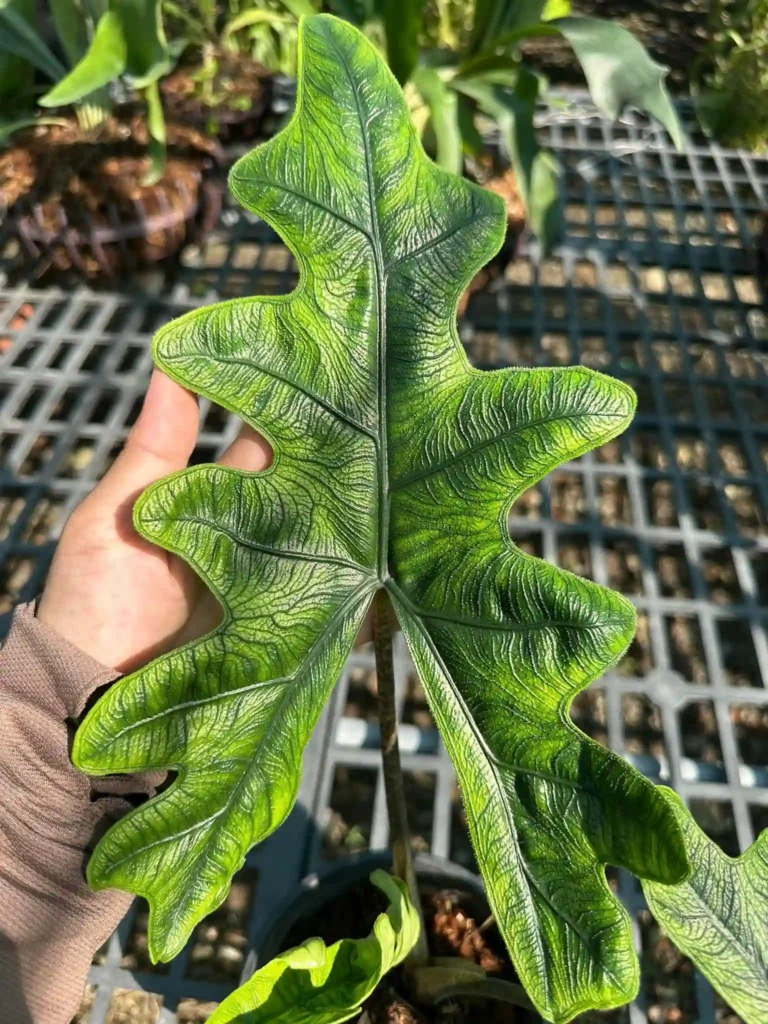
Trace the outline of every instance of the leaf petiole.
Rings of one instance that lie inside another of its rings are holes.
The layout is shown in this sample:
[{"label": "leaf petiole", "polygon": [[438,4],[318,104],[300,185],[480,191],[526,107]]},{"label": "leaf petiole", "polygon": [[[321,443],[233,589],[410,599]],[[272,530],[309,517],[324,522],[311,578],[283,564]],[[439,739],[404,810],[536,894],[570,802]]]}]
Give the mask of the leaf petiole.
[{"label": "leaf petiole", "polygon": [[429,958],[424,921],[413,862],[397,730],[397,714],[391,622],[391,605],[386,591],[379,588],[374,597],[372,607],[374,644],[377,678],[377,698],[380,729],[383,773],[395,874],[407,884],[411,901],[419,916],[420,924],[419,938],[407,960],[414,965],[425,965]]}]

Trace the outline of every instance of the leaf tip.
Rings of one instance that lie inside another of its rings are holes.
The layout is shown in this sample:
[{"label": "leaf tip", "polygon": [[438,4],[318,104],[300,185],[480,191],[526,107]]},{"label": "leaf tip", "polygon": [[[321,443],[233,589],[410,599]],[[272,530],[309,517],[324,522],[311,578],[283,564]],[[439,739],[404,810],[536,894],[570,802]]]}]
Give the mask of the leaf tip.
[{"label": "leaf tip", "polygon": [[655,791],[662,799],[667,823],[669,840],[666,845],[663,869],[656,879],[648,879],[663,885],[676,886],[689,879],[693,871],[693,866],[689,857],[686,844],[686,830],[690,817],[690,813],[681,797],[671,788],[664,786],[654,786]]},{"label": "leaf tip", "polygon": [[630,424],[637,410],[638,399],[635,390],[626,382],[617,378],[612,378],[614,382],[622,416],[626,427]]},{"label": "leaf tip", "polygon": [[562,1008],[551,1004],[547,1007],[536,1006],[543,1018],[553,1024],[569,1024],[583,1014],[587,1014],[591,1011],[609,1011],[622,1007],[636,999],[640,990],[640,975],[639,962],[636,956],[618,974],[613,976],[611,984],[605,984],[600,992],[592,992],[589,996]]}]

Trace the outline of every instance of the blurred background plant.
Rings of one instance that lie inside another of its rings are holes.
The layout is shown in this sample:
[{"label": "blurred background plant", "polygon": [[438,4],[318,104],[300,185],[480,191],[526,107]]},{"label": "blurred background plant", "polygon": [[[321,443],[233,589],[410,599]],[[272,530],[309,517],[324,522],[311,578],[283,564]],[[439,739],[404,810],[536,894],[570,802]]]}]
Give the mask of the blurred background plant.
[{"label": "blurred background plant", "polygon": [[[644,47],[621,23],[573,14],[570,0],[43,0],[0,0],[0,100],[12,114],[0,133],[0,140],[32,122],[39,151],[58,130],[42,112],[77,118],[83,145],[95,145],[112,131],[126,109],[133,109],[132,140],[147,139],[141,186],[165,181],[167,124],[229,143],[249,143],[265,131],[262,116],[271,110],[274,74],[294,75],[299,18],[323,10],[352,21],[383,52],[406,93],[414,121],[427,149],[446,170],[467,175],[501,195],[508,206],[509,233],[501,261],[513,258],[521,232],[527,226],[547,252],[557,243],[559,232],[559,169],[553,155],[538,145],[535,117],[544,104],[565,104],[551,93],[545,74],[525,61],[525,44],[532,40],[558,39],[568,44],[583,70],[591,96],[602,114],[614,119],[629,105],[655,116],[680,148],[683,134],[665,85],[666,69],[652,60]],[[0,209],[10,204],[0,179]]]},{"label": "blurred background plant", "polygon": [[174,113],[197,124],[204,120],[206,130],[213,135],[227,133],[229,125],[250,120],[255,123],[270,101],[270,72],[295,73],[298,23],[301,16],[317,13],[319,7],[310,0],[265,0],[257,4],[249,0],[228,0],[225,6],[213,0],[163,0],[163,10],[168,21],[170,35],[181,40],[182,64],[163,82],[163,92]]},{"label": "blurred background plant", "polygon": [[[458,174],[464,171],[501,194],[507,202],[511,228],[519,231],[526,220],[548,250],[558,239],[558,168],[552,156],[537,145],[534,117],[538,104],[547,100],[548,80],[525,63],[522,50],[527,39],[550,36],[564,38],[571,46],[584,71],[593,100],[604,115],[614,119],[629,105],[652,114],[663,124],[679,148],[683,139],[675,110],[664,85],[667,69],[655,63],[631,33],[616,23],[571,14],[571,0],[332,0],[323,6],[357,25],[383,50],[396,77],[406,89],[414,119],[427,148],[444,168]],[[268,66],[287,73],[294,72],[297,15],[321,8],[321,0],[269,0],[239,15],[233,23],[239,31],[250,28],[251,54]],[[486,138],[494,128],[500,137],[512,168]]]},{"label": "blurred background plant", "polygon": [[699,117],[707,131],[723,144],[758,151],[768,150],[768,0],[739,0],[729,3],[719,0],[711,0],[710,19],[710,43],[698,65],[694,79]]},{"label": "blurred background plant", "polygon": [[[18,110],[29,104],[33,68],[55,83],[37,102],[46,109],[74,106],[80,126],[86,131],[98,128],[106,119],[113,105],[114,96],[107,87],[125,77],[130,87],[143,95],[146,102],[146,121],[149,133],[150,169],[147,176],[148,182],[160,180],[164,171],[166,133],[158,82],[174,66],[175,54],[165,37],[159,0],[112,0],[108,6],[105,0],[50,0],[46,28],[52,27],[66,65],[55,55],[34,23],[35,8],[25,0],[0,0],[0,50],[9,55],[9,61],[0,63],[0,95],[7,99],[13,97],[12,106]],[[20,76],[25,88],[13,93],[13,73]],[[6,132],[29,120],[24,118],[6,126]]]}]

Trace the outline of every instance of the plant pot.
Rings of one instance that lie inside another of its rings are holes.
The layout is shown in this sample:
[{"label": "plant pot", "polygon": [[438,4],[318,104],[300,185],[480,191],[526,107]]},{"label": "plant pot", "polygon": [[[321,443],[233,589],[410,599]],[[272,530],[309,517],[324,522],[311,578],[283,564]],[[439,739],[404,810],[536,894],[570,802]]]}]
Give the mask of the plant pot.
[{"label": "plant pot", "polygon": [[[300,891],[277,910],[273,921],[258,950],[252,950],[246,960],[241,982],[247,981],[255,971],[286,949],[291,948],[319,933],[328,945],[342,938],[359,938],[369,933],[376,915],[384,909],[384,901],[367,905],[368,893],[378,896],[378,891],[366,884],[373,869],[391,869],[392,857],[389,850],[365,854],[341,865],[321,880],[315,875],[308,876],[301,884]],[[478,928],[490,914],[481,878],[456,864],[430,855],[418,855],[415,863],[432,955],[460,957],[480,963],[490,974],[512,980],[516,978],[495,926],[492,937],[481,936]],[[450,1018],[445,1017],[442,1009],[431,1014],[429,1008],[412,1005],[402,983],[402,969],[397,969],[382,982],[366,1005],[361,1021],[379,1024],[390,1021],[405,1024],[432,1024],[433,1020],[450,1020],[456,1024],[484,1019],[489,1024],[526,1024],[538,1019],[527,1011],[504,1004],[473,1003],[465,1016],[460,1006]]]},{"label": "plant pot", "polygon": [[179,67],[160,83],[164,105],[170,119],[189,125],[200,131],[215,134],[223,144],[234,144],[254,141],[259,134],[264,115],[271,109],[274,77],[269,70],[246,57],[232,53],[219,60],[219,69],[210,82],[211,99],[207,102],[202,95],[202,85],[196,79],[196,71],[188,66]]},{"label": "plant pot", "polygon": [[40,125],[19,134],[10,148],[0,155],[0,213],[6,212],[9,229],[20,240],[21,264],[17,271],[27,277],[41,277],[50,267],[62,271],[75,270],[87,278],[110,277],[171,257],[198,231],[211,231],[220,210],[223,185],[211,175],[223,160],[219,143],[181,125],[168,125],[168,162],[165,177],[154,186],[141,184],[148,167],[146,126],[140,117],[129,114],[109,118],[94,137],[86,136],[73,118],[57,125]]}]

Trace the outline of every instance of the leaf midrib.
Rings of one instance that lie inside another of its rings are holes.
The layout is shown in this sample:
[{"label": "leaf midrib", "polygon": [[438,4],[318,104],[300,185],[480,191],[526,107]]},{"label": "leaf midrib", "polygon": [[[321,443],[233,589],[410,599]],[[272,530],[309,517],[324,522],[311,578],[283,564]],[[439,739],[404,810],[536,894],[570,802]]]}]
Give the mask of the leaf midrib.
[{"label": "leaf midrib", "polygon": [[[701,893],[690,881],[682,883],[693,896],[698,905],[704,909],[704,919],[710,921],[725,940],[727,945],[731,945],[739,952],[746,963],[754,965],[754,951],[747,950],[738,939],[729,922],[713,911],[712,907],[707,903]],[[764,978],[765,970],[764,965],[757,965],[757,974]],[[650,883],[665,889],[673,887],[662,886],[662,883]],[[765,991],[768,995],[768,981],[765,981]]]},{"label": "leaf midrib", "polygon": [[376,286],[377,351],[378,356],[377,375],[377,466],[378,488],[377,519],[378,540],[377,549],[377,567],[379,580],[383,582],[387,575],[389,510],[388,493],[388,434],[386,380],[387,364],[386,277],[379,228],[368,128],[360,103],[359,95],[345,54],[334,37],[333,46],[344,69],[354,100],[363,147],[366,176],[366,185],[372,232],[368,238],[372,248]]}]

